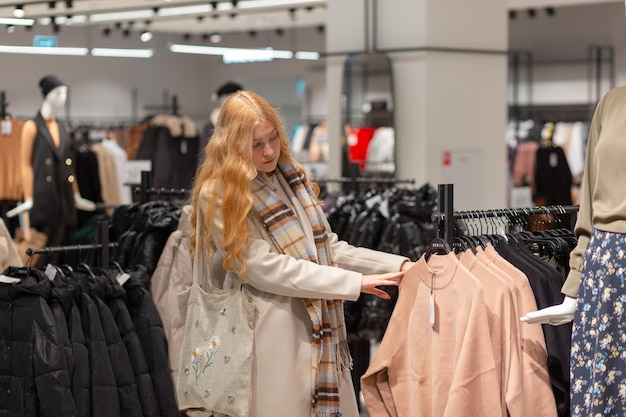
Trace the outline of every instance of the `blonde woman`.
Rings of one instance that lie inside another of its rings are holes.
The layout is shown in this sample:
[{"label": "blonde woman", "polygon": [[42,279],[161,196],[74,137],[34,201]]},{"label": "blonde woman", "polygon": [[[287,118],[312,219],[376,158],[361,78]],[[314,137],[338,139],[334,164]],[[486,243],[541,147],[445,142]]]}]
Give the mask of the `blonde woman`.
[{"label": "blonde woman", "polygon": [[206,148],[204,162],[197,175],[192,194],[192,225],[200,215],[203,222],[203,236],[192,235],[191,244],[195,249],[206,248],[208,273],[206,278],[219,288],[232,288],[243,282],[256,305],[257,311],[254,326],[254,359],[252,377],[251,417],[358,416],[357,402],[350,375],[351,359],[348,350],[342,305],[343,300],[356,300],[362,292],[388,299],[388,295],[378,286],[397,285],[412,263],[405,257],[350,246],[331,231],[317,200],[318,187],[307,179],[305,172],[290,154],[282,120],[277,112],[264,98],[250,91],[240,91],[233,94],[224,104],[211,139]]}]

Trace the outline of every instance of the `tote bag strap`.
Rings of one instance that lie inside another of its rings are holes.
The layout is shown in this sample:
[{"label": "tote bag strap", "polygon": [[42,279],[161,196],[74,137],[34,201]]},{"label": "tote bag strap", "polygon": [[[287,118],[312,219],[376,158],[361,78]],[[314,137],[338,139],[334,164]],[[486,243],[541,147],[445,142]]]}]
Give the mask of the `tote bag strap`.
[{"label": "tote bag strap", "polygon": [[[205,252],[204,244],[205,244],[203,233],[203,223],[202,219],[204,214],[198,206],[196,214],[196,238],[195,253],[193,263],[193,268],[192,272],[193,284],[196,284],[202,288],[205,266],[204,254]],[[210,280],[207,280],[210,286]]]}]

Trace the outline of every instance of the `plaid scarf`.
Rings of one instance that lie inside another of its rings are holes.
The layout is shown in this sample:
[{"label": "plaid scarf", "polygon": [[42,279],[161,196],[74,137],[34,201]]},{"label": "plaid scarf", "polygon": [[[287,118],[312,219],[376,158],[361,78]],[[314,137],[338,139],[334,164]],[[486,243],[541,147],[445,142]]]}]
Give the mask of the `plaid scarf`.
[{"label": "plaid scarf", "polygon": [[[279,162],[277,172],[273,175],[283,175],[305,210],[312,227],[315,245],[314,249],[307,243],[302,227],[292,209],[279,196],[276,189],[265,177],[253,179],[251,183],[254,210],[259,214],[268,232],[282,252],[300,259],[304,259],[324,265],[335,265],[331,258],[328,238],[323,220],[324,215],[311,189],[305,186],[303,174],[297,171],[293,165]],[[312,322],[312,400],[311,417],[341,417],[338,381],[338,374],[351,365],[344,322],[343,305],[341,300],[303,299]]]}]

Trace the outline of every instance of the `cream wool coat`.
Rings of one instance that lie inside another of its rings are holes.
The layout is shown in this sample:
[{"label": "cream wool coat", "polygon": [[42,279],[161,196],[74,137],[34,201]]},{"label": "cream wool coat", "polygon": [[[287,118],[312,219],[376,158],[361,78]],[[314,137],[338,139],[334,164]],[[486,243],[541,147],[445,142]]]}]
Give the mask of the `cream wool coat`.
[{"label": "cream wool coat", "polygon": [[[252,228],[251,242],[244,255],[247,260],[246,289],[255,302],[257,311],[254,326],[255,337],[252,382],[252,403],[250,417],[310,417],[312,367],[311,344],[311,321],[301,297],[356,300],[360,294],[362,275],[399,271],[403,262],[408,259],[404,257],[351,246],[339,240],[328,225],[332,256],[340,268],[320,265],[281,254],[256,214],[251,212],[248,220]],[[216,217],[212,222],[221,232],[213,234],[212,245],[216,251],[208,266],[208,275],[214,286],[228,288],[237,285],[238,278],[235,273],[225,271],[222,265],[225,254],[221,248],[221,238],[222,222]],[[305,231],[305,235],[312,243],[312,231],[305,212],[282,176],[276,173],[268,183],[279,188],[282,196],[287,197]],[[339,377],[340,398],[343,417],[358,417],[358,410],[350,374],[348,370]],[[199,208],[203,213],[208,205],[210,196],[209,188],[206,184],[200,193]]]}]

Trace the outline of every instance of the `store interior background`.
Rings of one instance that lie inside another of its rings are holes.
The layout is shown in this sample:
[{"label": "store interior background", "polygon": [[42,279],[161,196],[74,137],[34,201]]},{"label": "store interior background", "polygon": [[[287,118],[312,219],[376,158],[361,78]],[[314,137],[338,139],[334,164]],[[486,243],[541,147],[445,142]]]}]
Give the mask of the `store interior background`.
[{"label": "store interior background", "polygon": [[[505,142],[505,128],[511,105],[529,106],[560,105],[576,107],[590,117],[598,93],[626,83],[626,21],[623,1],[531,0],[485,0],[470,6],[456,0],[439,6],[440,31],[453,35],[452,39],[468,37],[499,53],[482,55],[477,66],[473,54],[457,54],[449,64],[456,72],[451,74],[461,87],[455,97],[455,86],[447,82],[442,95],[437,95],[437,82],[445,82],[445,77],[435,73],[413,75],[430,52],[414,52],[410,58],[401,53],[391,54],[394,77],[397,177],[414,179],[415,184],[455,183],[455,209],[505,208],[509,202]],[[219,46],[314,51],[329,55],[316,61],[290,59],[259,63],[223,64],[221,57],[171,53],[167,46],[172,43],[212,45],[200,35],[211,32],[212,19],[191,20],[185,31],[158,31],[147,45],[138,39],[143,26],[138,22],[128,37],[115,27],[107,37],[103,33],[104,25],[62,26],[57,33],[50,27],[36,26],[32,29],[0,30],[0,45],[32,45],[33,35],[56,35],[60,47],[152,48],[155,54],[148,59],[0,54],[3,79],[0,88],[6,95],[9,113],[24,120],[35,115],[43,100],[36,82],[45,74],[56,74],[68,83],[70,92],[65,117],[75,124],[133,123],[154,112],[155,106],[167,106],[176,96],[182,114],[189,116],[201,127],[216,104],[211,97],[217,88],[230,79],[262,94],[283,111],[289,132],[295,124],[313,120],[328,120],[331,149],[329,176],[340,176],[339,144],[341,129],[341,69],[347,56],[340,51],[361,51],[385,43],[383,29],[380,42],[364,42],[363,9],[369,0],[328,1],[312,10],[298,9],[293,14],[286,5],[283,12],[303,21],[301,26],[285,27],[279,36],[274,26],[224,31]],[[406,27],[413,21],[419,28],[416,3],[433,5],[435,1],[378,0],[379,24],[384,26],[390,17],[404,15],[397,23],[409,39],[415,28]],[[603,74],[591,74],[590,47],[603,46],[613,50],[613,79],[608,63],[602,63]],[[516,50],[533,57],[532,74],[522,65],[514,77],[510,57]],[[460,169],[447,172],[440,159],[448,151],[460,157]],[[475,26],[486,20],[497,39],[489,39],[489,32],[476,35]],[[487,71],[477,82],[474,74],[485,66],[493,69],[495,76]],[[0,8],[0,15],[9,17],[12,8]],[[412,48],[423,46],[420,36],[416,36]],[[13,5],[17,2],[0,1],[0,5]],[[445,24],[445,15],[450,15],[449,25]],[[241,19],[225,16],[219,19]]]}]

